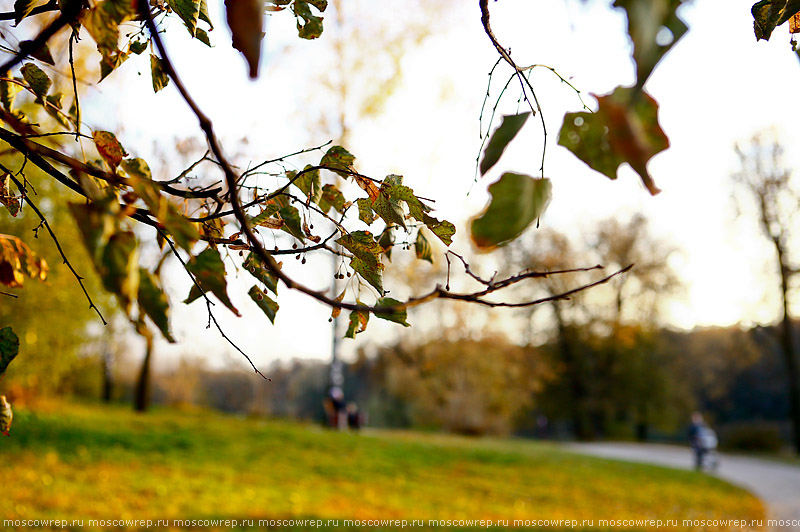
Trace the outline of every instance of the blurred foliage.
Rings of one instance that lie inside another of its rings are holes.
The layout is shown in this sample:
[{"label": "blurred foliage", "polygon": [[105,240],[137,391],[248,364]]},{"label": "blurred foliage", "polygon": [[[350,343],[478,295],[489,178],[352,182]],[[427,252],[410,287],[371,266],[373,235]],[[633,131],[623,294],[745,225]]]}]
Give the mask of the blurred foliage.
[{"label": "blurred foliage", "polygon": [[[102,323],[89,305],[76,279],[66,267],[62,267],[62,258],[49,235],[32,209],[25,205],[17,216],[0,215],[0,232],[22,238],[53,267],[45,282],[28,282],[23,289],[5,289],[19,297],[15,298],[3,296],[0,308],[0,324],[12,327],[20,338],[20,353],[0,383],[11,399],[23,396],[70,392],[87,385],[74,382],[75,371],[97,363],[83,360],[87,345],[102,332]],[[25,165],[25,175],[36,194],[32,198],[54,229],[61,245],[74,268],[84,279],[84,283],[92,298],[108,319],[113,313],[111,300],[102,289],[78,232],[64,203],[60,201],[71,193],[59,184],[45,177],[31,165]],[[5,155],[0,160],[6,167],[19,168],[24,164],[22,158]],[[102,374],[96,369],[98,383]]]}]

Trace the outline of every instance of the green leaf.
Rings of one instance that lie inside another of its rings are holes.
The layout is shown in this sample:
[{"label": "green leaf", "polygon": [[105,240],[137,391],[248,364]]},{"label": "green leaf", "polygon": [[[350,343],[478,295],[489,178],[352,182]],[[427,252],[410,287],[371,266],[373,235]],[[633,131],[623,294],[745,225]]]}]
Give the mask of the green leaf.
[{"label": "green leaf", "polygon": [[275,317],[279,307],[278,303],[273,300],[258,287],[254,285],[251,288],[248,293],[253,300],[257,305],[266,315],[270,321],[274,324]]},{"label": "green leaf", "polygon": [[[225,266],[217,250],[210,247],[192,259],[186,264],[186,269],[195,276],[196,281],[200,286],[204,292],[213,294],[229,309],[237,316],[242,316],[230,300],[227,291],[227,283],[225,275]],[[202,296],[202,292],[195,284],[191,290],[189,295],[184,302],[188,304]]]},{"label": "green leaf", "polygon": [[175,339],[171,334],[169,324],[169,301],[163,288],[158,284],[158,278],[145,269],[139,268],[139,277],[138,302],[142,311],[148,316],[159,329],[165,338],[171,343],[175,343]]},{"label": "green leaf", "polygon": [[138,40],[130,42],[128,50],[134,54],[139,55],[146,51],[148,46],[148,41],[139,41]]},{"label": "green leaf", "polygon": [[382,283],[382,271],[385,267],[380,261],[380,256],[383,251],[381,247],[374,239],[371,233],[367,231],[356,231],[340,237],[336,242],[349,251],[353,256],[350,262],[350,267],[378,291],[381,296],[384,294]]},{"label": "green leaf", "polygon": [[[406,327],[410,327],[410,325],[407,321],[407,311],[404,307],[387,312],[375,312],[375,316],[378,318],[393,322],[398,323]],[[378,299],[375,306],[378,307],[398,307],[402,305],[401,301],[386,297]]]},{"label": "green leaf", "polygon": [[95,131],[93,134],[93,139],[96,147],[100,155],[109,165],[114,170],[117,168],[124,157],[128,155],[113,133],[105,131]]},{"label": "green leaf", "polygon": [[[355,335],[365,331],[369,320],[369,312],[351,311],[349,318],[349,325],[344,337],[347,338],[354,339]],[[359,305],[364,305],[361,301],[358,300],[355,302]]]},{"label": "green leaf", "polygon": [[287,173],[287,178],[292,181],[295,186],[312,202],[319,203],[322,193],[320,174],[318,169],[313,169],[313,165],[307,165],[297,178],[297,172],[291,171]]},{"label": "green leaf", "polygon": [[433,264],[432,249],[427,239],[424,235],[421,229],[417,232],[417,237],[415,243],[415,252],[418,259],[425,260]]},{"label": "green leaf", "polygon": [[754,31],[757,40],[769,40],[774,29],[778,26],[784,23],[795,14],[800,12],[800,0],[762,0],[753,5],[751,9],[751,13],[754,19]]},{"label": "green leaf", "polygon": [[278,280],[276,276],[271,273],[263,264],[253,252],[250,252],[243,263],[244,268],[252,275],[261,282],[272,292],[277,295]]},{"label": "green leaf", "polygon": [[263,0],[225,0],[227,22],[232,34],[232,41],[233,47],[241,52],[245,58],[249,67],[249,77],[254,80],[258,74],[263,34],[264,5]]},{"label": "green leaf", "polygon": [[428,216],[426,213],[423,217],[423,221],[430,231],[438,237],[447,247],[452,243],[452,237],[456,232],[456,227],[450,222],[445,220],[439,221],[438,219]]},{"label": "green leaf", "polygon": [[[676,14],[676,10],[686,0],[615,0],[614,6],[626,10],[628,25],[628,33],[633,44],[633,58],[637,66],[637,87],[642,88],[655,67],[662,58],[678,41],[685,34],[688,29]],[[668,31],[672,38],[667,44],[658,44],[661,35]]]},{"label": "green leaf", "polygon": [[209,35],[206,31],[200,28],[196,28],[195,38],[205,44],[209,47],[213,47],[212,46]]},{"label": "green leaf", "polygon": [[371,204],[372,209],[388,224],[395,224],[405,228],[404,212],[400,203],[397,199],[390,196],[392,189],[397,187],[381,187],[378,197]]},{"label": "green leaf", "polygon": [[33,63],[27,63],[20,69],[23,77],[38,98],[43,100],[47,94],[52,84],[52,82],[45,72]]},{"label": "green leaf", "polygon": [[184,217],[162,192],[158,184],[151,179],[151,173],[148,165],[143,159],[136,158],[123,160],[121,166],[129,176],[127,183],[132,187],[137,196],[143,200],[151,213],[161,224],[166,232],[172,236],[178,246],[190,253],[194,243],[200,239],[200,235],[195,224]]},{"label": "green leaf", "polygon": [[532,222],[540,217],[550,201],[552,184],[549,179],[536,179],[527,175],[512,173],[504,173],[499,180],[489,186],[488,190],[492,196],[490,203],[480,216],[471,222],[471,236],[474,243],[480,250],[488,250],[506,243],[520,235]]},{"label": "green leaf", "polygon": [[297,26],[299,37],[305,39],[315,39],[321,36],[323,29],[323,17],[315,16],[311,11],[309,4],[310,3],[319,9],[321,5],[325,5],[322,10],[327,6],[327,2],[322,2],[318,0],[313,0],[310,2],[307,0],[295,0],[293,6],[293,10],[297,18]]},{"label": "green leaf", "polygon": [[341,146],[335,145],[328,149],[321,159],[319,166],[322,166],[335,172],[344,178],[350,177],[352,172],[356,172],[354,165],[355,156]]},{"label": "green leaf", "polygon": [[130,0],[104,0],[96,3],[91,9],[83,9],[80,21],[97,44],[97,48],[101,55],[101,81],[112,72],[127,59],[128,54],[118,50],[118,45],[120,30],[120,24],[133,19],[136,15],[135,3]]},{"label": "green leaf", "polygon": [[382,190],[386,190],[389,196],[395,201],[404,201],[407,205],[409,209],[409,212],[414,219],[424,223],[425,213],[430,212],[432,209],[420,201],[416,196],[411,188],[403,185],[393,185],[388,187],[382,187]]},{"label": "green leaf", "polygon": [[376,216],[372,209],[371,202],[368,198],[360,198],[356,200],[359,213],[359,219],[368,225],[370,225],[376,220]]},{"label": "green leaf", "polygon": [[201,7],[201,3],[200,0],[165,0],[169,6],[183,21],[191,36],[195,36],[196,29]]},{"label": "green leaf", "polygon": [[483,175],[492,167],[497,163],[507,146],[519,132],[526,122],[530,115],[530,112],[525,112],[520,114],[504,116],[501,125],[494,131],[489,140],[484,151],[483,157],[480,163],[480,172]]},{"label": "green leaf", "polygon": [[138,297],[139,279],[138,256],[138,243],[134,233],[129,231],[118,231],[112,235],[102,252],[102,261],[95,264],[105,289],[116,295],[126,313],[130,315],[131,304]]},{"label": "green leaf", "polygon": [[343,213],[344,209],[345,199],[343,195],[334,184],[325,184],[322,189],[322,194],[318,204],[321,211],[327,214],[332,206],[338,213]]},{"label": "green leaf", "polygon": [[302,220],[300,215],[298,209],[291,205],[287,205],[279,209],[279,214],[281,218],[285,223],[281,229],[298,239],[302,242],[305,241],[305,235],[302,228]]},{"label": "green leaf", "polygon": [[669,141],[658,123],[658,103],[646,93],[628,88],[618,87],[612,94],[598,97],[598,110],[594,113],[566,113],[559,137],[559,144],[567,148],[590,167],[612,179],[616,179],[618,166],[627,162],[639,175],[644,185],[653,196],[660,192],[648,172],[647,165],[649,159],[669,147]]},{"label": "green leaf", "polygon": [[14,15],[15,25],[19,24],[21,20],[28,16],[36,4],[36,0],[16,0],[14,3]]},{"label": "green leaf", "polygon": [[267,226],[272,227],[273,224],[269,224],[267,221],[280,211],[280,205],[274,201],[270,201],[264,206],[264,210],[257,215],[249,219],[249,223],[251,226],[255,226],[267,224]]},{"label": "green leaf", "polygon": [[387,225],[384,229],[378,241],[378,243],[387,259],[391,260],[391,255],[395,240],[393,226]]},{"label": "green leaf", "polygon": [[13,331],[11,327],[5,327],[0,330],[0,377],[4,374],[12,360],[18,355],[19,349],[19,339]]},{"label": "green leaf", "polygon": [[150,57],[151,61],[151,70],[152,84],[154,92],[158,92],[167,86],[169,82],[169,77],[166,72],[163,61],[155,55],[151,53]]}]

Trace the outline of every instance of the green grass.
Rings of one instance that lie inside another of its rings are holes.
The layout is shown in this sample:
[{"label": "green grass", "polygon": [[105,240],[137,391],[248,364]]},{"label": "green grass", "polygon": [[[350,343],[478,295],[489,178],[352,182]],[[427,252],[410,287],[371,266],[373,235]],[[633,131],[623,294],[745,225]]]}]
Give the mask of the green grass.
[{"label": "green grass", "polygon": [[656,519],[763,518],[761,502],[745,492],[704,474],[616,462],[568,454],[551,445],[519,440],[473,439],[434,434],[370,431],[361,434],[333,433],[314,426],[280,421],[235,418],[208,412],[159,410],[139,416],[125,408],[67,404],[18,411],[10,438],[0,439],[0,518],[9,519],[106,519],[176,519],[203,518],[260,519],[299,517],[326,519],[509,519],[593,519],[596,527],[599,519]]}]

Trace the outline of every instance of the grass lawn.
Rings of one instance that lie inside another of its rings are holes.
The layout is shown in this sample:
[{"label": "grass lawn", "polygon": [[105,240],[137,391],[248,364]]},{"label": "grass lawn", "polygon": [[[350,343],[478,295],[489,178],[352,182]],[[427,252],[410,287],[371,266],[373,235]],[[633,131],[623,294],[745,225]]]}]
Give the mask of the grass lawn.
[{"label": "grass lawn", "polygon": [[126,408],[68,404],[55,404],[17,411],[10,438],[0,438],[0,519],[83,519],[86,530],[90,519],[254,519],[303,518],[326,519],[377,519],[436,520],[486,519],[516,520],[590,519],[598,529],[600,519],[667,519],[764,518],[761,502],[744,491],[703,474],[609,461],[565,453],[552,445],[519,440],[474,439],[393,431],[368,431],[361,434],[333,433],[314,426],[280,421],[236,418],[203,411],[158,410],[138,416]]}]

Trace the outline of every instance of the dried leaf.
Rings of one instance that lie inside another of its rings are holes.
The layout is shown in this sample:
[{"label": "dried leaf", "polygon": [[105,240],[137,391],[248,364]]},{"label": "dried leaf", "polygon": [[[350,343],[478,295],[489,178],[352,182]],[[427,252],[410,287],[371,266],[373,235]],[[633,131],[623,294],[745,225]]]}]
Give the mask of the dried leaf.
[{"label": "dried leaf", "polygon": [[263,25],[264,13],[264,5],[263,0],[225,0],[227,21],[232,34],[233,47],[243,54],[249,66],[249,75],[251,79],[257,78],[259,66],[262,40],[264,35]]}]

